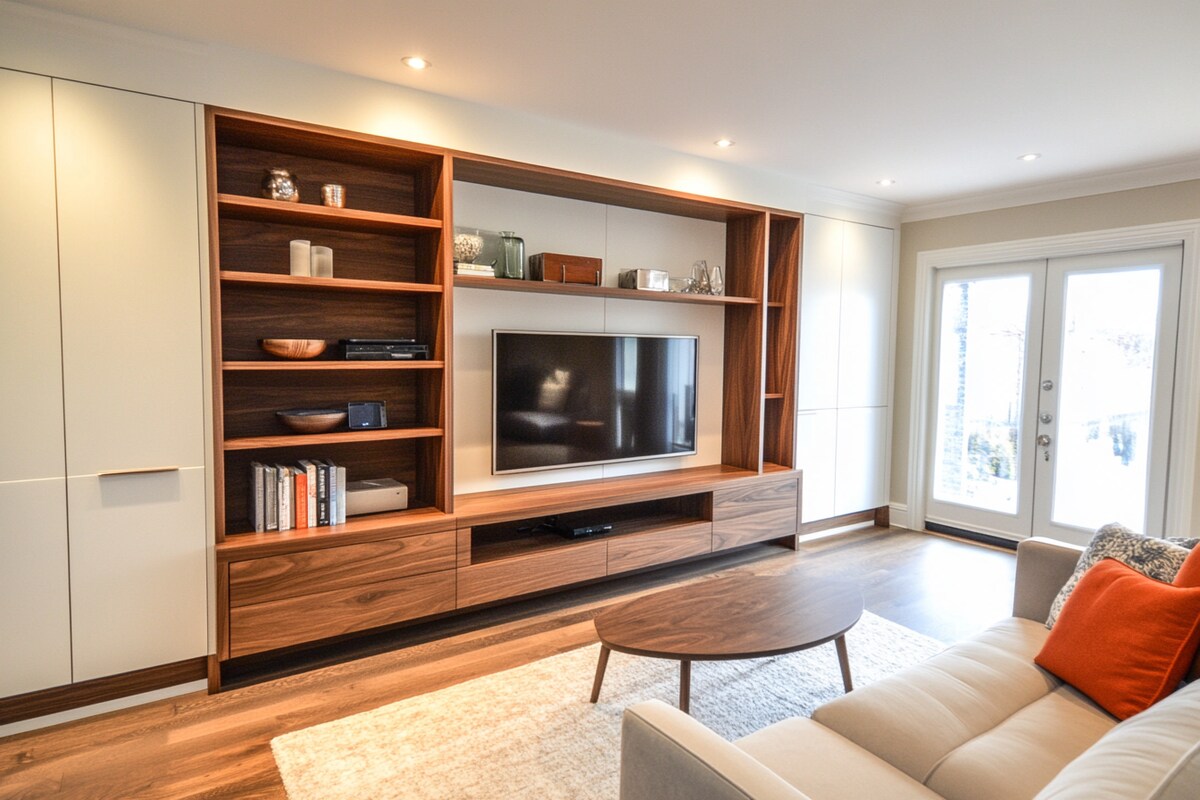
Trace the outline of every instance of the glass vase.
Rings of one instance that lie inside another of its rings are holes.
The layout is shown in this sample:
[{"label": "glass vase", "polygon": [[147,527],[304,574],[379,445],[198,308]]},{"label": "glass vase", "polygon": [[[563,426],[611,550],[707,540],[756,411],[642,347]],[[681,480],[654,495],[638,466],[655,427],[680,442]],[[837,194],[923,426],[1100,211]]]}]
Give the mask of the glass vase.
[{"label": "glass vase", "polygon": [[495,266],[495,275],[500,278],[521,279],[525,278],[525,250],[524,241],[512,231],[500,231],[501,238],[499,252],[499,257]]}]

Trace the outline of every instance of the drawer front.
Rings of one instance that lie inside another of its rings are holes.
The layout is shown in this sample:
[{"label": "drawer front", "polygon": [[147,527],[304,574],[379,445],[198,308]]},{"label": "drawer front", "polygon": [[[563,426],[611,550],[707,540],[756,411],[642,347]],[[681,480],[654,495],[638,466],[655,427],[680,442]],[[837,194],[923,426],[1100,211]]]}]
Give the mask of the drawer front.
[{"label": "drawer front", "polygon": [[765,482],[753,482],[743,486],[714,491],[713,524],[713,552],[750,543],[785,537],[797,533],[798,515],[799,478]]},{"label": "drawer front", "polygon": [[455,572],[449,570],[434,573],[379,582],[370,585],[306,595],[230,609],[230,656],[236,657],[396,623],[453,610],[455,606]]},{"label": "drawer front", "polygon": [[712,523],[703,522],[676,529],[649,532],[621,537],[608,541],[608,574],[612,575],[694,556],[710,553],[712,549]]},{"label": "drawer front", "polygon": [[234,562],[229,565],[230,606],[237,607],[342,589],[352,589],[388,580],[455,568],[456,554],[455,532],[449,531],[282,555]]},{"label": "drawer front", "polygon": [[464,607],[567,585],[572,583],[606,576],[607,542],[597,541],[559,548],[545,552],[464,567],[458,570],[458,607]]}]

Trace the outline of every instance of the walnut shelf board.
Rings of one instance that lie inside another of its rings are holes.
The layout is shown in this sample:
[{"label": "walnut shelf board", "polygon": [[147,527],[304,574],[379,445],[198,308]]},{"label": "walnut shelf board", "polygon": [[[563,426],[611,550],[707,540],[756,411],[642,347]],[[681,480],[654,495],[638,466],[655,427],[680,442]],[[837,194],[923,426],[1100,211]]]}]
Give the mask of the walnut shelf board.
[{"label": "walnut shelf board", "polygon": [[433,508],[422,507],[352,518],[343,524],[291,530],[285,532],[235,533],[216,545],[217,563],[223,563],[323,548],[337,547],[367,542],[455,530],[455,517]]},{"label": "walnut shelf board", "polygon": [[602,535],[569,539],[550,531],[531,531],[515,538],[471,547],[471,564],[480,564],[538,552],[546,552],[574,546],[587,541],[618,541],[633,537],[639,537],[681,529],[690,529],[699,524],[711,525],[710,521],[692,517],[665,514],[657,516],[615,522],[613,531]]},{"label": "walnut shelf board", "polygon": [[419,428],[398,428],[392,429],[348,431],[318,434],[293,434],[289,435],[248,437],[225,440],[224,447],[225,451],[254,449],[322,445],[419,438],[429,438],[444,436],[443,428],[421,427]]},{"label": "walnut shelf board", "polygon": [[540,293],[611,298],[633,300],[718,305],[755,305],[760,302],[753,298],[730,296],[718,296],[698,295],[675,292],[661,292],[643,291],[613,287],[495,278],[478,277],[458,274],[454,279],[455,287]]},{"label": "walnut shelf board", "polygon": [[780,392],[769,392],[764,394],[764,399],[769,400],[779,400],[784,398],[784,394]]},{"label": "walnut shelf board", "polygon": [[407,282],[308,277],[293,276],[280,274],[222,270],[220,274],[221,281],[226,284],[259,285],[283,289],[317,289],[335,291],[392,293],[399,294],[439,294],[443,292],[441,284],[431,284]]},{"label": "walnut shelf board", "polygon": [[[758,472],[724,465],[716,465],[677,470],[519,489],[459,495],[455,496],[455,510],[459,528],[578,510],[584,508],[626,504],[706,492],[735,482],[763,477]],[[764,472],[784,477],[797,474],[792,470],[776,467]]]},{"label": "walnut shelf board", "polygon": [[439,232],[444,224],[438,219],[329,207],[300,203],[291,203],[269,199],[226,194],[217,194],[218,213],[229,217],[254,221],[334,228],[361,232],[409,235]]},{"label": "walnut shelf board", "polygon": [[226,371],[337,371],[377,370],[405,370],[444,369],[444,361],[422,360],[414,361],[227,361],[222,364],[222,369]]},{"label": "walnut shelf board", "polygon": [[768,307],[774,309],[784,308],[786,304],[782,301],[768,301]]}]

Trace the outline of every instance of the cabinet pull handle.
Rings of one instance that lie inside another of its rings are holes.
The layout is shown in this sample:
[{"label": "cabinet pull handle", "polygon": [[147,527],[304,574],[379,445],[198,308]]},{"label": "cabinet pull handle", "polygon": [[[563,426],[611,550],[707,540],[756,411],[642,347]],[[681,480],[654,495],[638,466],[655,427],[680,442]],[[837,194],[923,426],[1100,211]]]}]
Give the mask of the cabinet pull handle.
[{"label": "cabinet pull handle", "polygon": [[135,468],[126,469],[100,471],[96,474],[101,478],[118,476],[148,474],[172,472],[177,472],[181,469],[177,466],[159,466],[155,467]]}]

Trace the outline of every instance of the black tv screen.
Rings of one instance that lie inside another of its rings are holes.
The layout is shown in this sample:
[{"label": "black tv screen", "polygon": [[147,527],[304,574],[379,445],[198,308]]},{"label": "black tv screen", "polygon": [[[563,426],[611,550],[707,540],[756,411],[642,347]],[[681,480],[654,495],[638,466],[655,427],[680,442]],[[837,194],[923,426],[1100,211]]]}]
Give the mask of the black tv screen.
[{"label": "black tv screen", "polygon": [[514,331],[493,331],[493,473],[504,473],[696,454],[697,337]]}]

